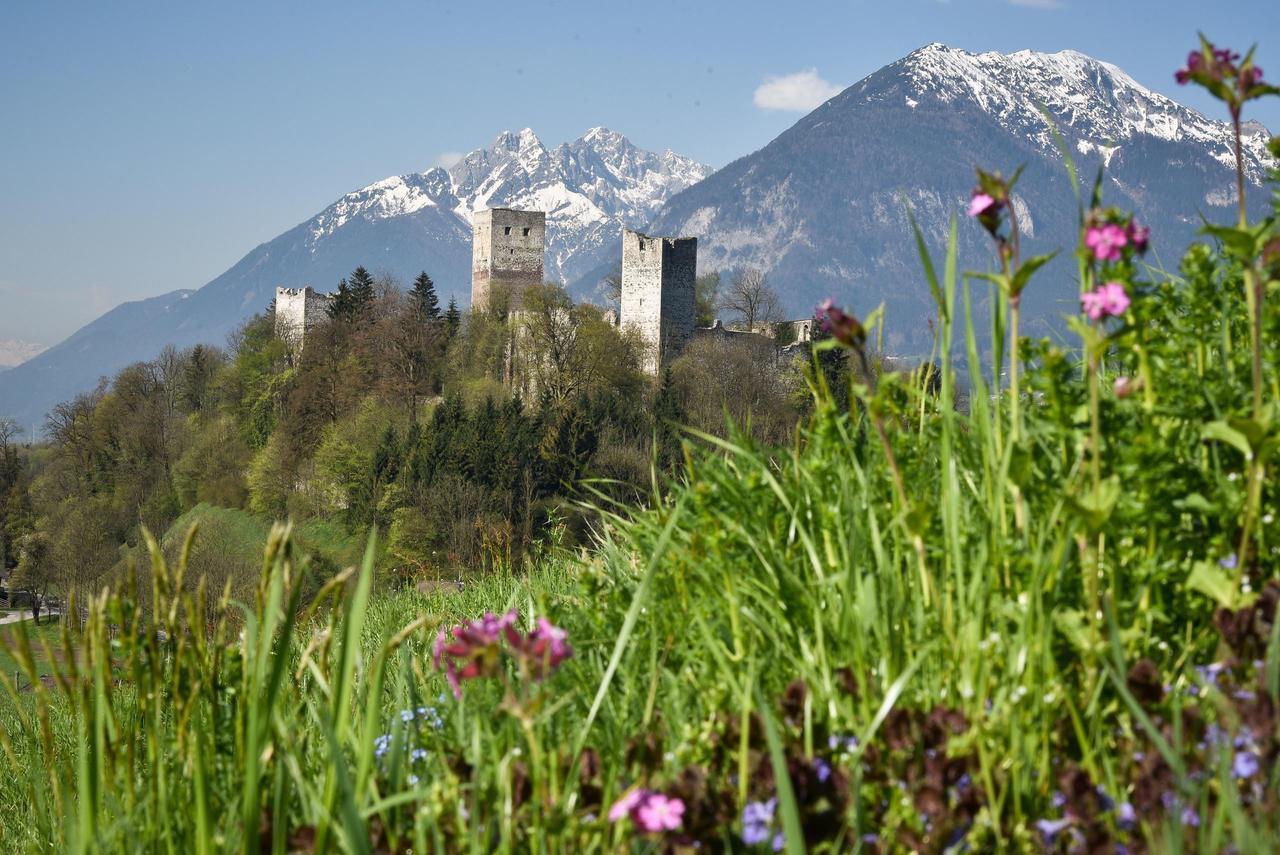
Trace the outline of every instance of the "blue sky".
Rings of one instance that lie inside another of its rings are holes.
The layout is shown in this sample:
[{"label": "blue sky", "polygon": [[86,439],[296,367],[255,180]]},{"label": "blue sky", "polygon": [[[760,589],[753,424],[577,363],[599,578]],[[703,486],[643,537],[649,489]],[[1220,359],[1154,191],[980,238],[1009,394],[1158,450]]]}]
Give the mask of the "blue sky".
[{"label": "blue sky", "polygon": [[[0,12],[0,336],[52,344],[119,302],[203,285],[253,247],[306,219],[343,193],[386,176],[424,169],[440,158],[487,144],[503,128],[532,127],[549,147],[605,124],[647,148],[669,148],[719,167],[762,146],[803,114],[781,109],[808,92],[848,85],[920,46],[936,40],[969,50],[1076,49],[1121,66],[1145,85],[1217,115],[1212,105],[1171,81],[1198,29],[1232,47],[1260,42],[1259,63],[1280,79],[1280,17],[1272,0],[1137,2],[1130,0],[897,0],[893,2],[769,2],[513,0],[366,3],[86,3],[7,0]],[[1252,114],[1280,133],[1280,98]],[[757,94],[763,83],[787,79]]]}]

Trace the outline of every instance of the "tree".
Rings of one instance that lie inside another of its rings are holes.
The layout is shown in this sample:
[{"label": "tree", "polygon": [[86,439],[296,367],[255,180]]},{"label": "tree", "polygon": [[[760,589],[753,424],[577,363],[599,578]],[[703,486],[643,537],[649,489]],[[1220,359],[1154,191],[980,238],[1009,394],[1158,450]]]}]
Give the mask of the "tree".
[{"label": "tree", "polygon": [[348,323],[357,324],[367,319],[370,315],[375,296],[374,279],[364,267],[360,265],[352,274],[349,280],[345,278],[340,281],[337,291],[328,308],[329,318]]},{"label": "tree", "polygon": [[450,339],[456,334],[460,326],[461,314],[456,302],[455,298],[451,296],[445,316],[445,325],[447,334]]},{"label": "tree", "polygon": [[768,285],[765,274],[758,269],[749,267],[738,270],[735,274],[728,289],[721,297],[720,306],[737,317],[748,331],[755,331],[757,327],[773,323],[781,320],[781,302],[777,293]]},{"label": "tree", "polygon": [[433,282],[429,275],[423,270],[415,280],[410,295],[411,304],[420,321],[433,322],[441,318],[438,299]]},{"label": "tree", "polygon": [[716,317],[716,312],[719,302],[720,274],[716,272],[711,272],[695,278],[695,307],[696,317],[695,322],[697,326],[708,327],[714,324]]},{"label": "tree", "polygon": [[621,268],[617,267],[600,281],[600,291],[602,292],[607,305],[615,310],[620,310],[621,306],[622,286],[622,275]]}]

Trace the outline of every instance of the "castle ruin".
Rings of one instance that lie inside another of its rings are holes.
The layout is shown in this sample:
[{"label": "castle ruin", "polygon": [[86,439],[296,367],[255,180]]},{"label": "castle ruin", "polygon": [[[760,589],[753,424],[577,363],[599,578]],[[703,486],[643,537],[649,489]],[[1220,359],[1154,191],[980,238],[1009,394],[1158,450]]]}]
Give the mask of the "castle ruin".
[{"label": "castle ruin", "polygon": [[286,342],[296,354],[301,351],[306,334],[328,318],[328,310],[334,295],[318,293],[308,285],[300,289],[277,287],[275,301],[275,334]]},{"label": "castle ruin", "polygon": [[677,356],[694,333],[696,314],[695,294],[697,239],[692,237],[653,237],[624,228],[623,237],[621,302],[620,323],[637,328],[648,346],[643,369],[655,376]]},{"label": "castle ruin", "polygon": [[494,208],[475,212],[473,219],[473,252],[471,305],[474,312],[487,306],[491,297],[503,291],[516,300],[525,287],[543,284],[546,224],[544,212]]}]

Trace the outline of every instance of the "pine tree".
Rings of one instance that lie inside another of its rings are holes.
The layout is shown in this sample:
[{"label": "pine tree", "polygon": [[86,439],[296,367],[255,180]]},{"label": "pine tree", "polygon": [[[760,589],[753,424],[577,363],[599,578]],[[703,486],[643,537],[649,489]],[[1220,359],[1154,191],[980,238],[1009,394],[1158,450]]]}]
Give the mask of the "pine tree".
[{"label": "pine tree", "polygon": [[410,295],[410,301],[418,317],[424,321],[430,322],[437,320],[441,317],[438,301],[433,282],[429,275],[423,270],[415,280]]},{"label": "pine tree", "polygon": [[345,320],[350,318],[352,314],[352,304],[351,291],[347,281],[344,277],[339,283],[337,289],[328,305],[327,311],[330,318],[336,320]]},{"label": "pine tree", "polygon": [[687,419],[675,390],[671,370],[668,366],[664,371],[662,381],[654,399],[653,410],[655,455],[660,467],[671,470],[679,460],[681,449],[680,445],[679,426]]},{"label": "pine tree", "polygon": [[447,334],[451,338],[455,335],[460,325],[460,311],[457,306],[456,299],[451,296],[448,308],[445,315],[445,321]]},{"label": "pine tree", "polygon": [[373,276],[362,266],[358,266],[350,278],[350,289],[355,316],[364,316],[371,307],[375,296]]}]

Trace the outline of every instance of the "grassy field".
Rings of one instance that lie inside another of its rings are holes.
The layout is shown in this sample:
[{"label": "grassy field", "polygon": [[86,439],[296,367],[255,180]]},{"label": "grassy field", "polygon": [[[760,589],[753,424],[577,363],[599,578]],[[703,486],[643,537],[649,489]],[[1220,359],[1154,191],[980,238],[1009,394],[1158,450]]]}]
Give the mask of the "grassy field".
[{"label": "grassy field", "polygon": [[[983,226],[994,235],[1002,273],[972,278],[957,273],[955,228],[941,264],[922,258],[939,317],[936,373],[852,375],[846,396],[830,394],[823,357],[839,353],[865,368],[874,331],[832,306],[822,310],[831,337],[814,356],[813,416],[787,448],[699,435],[682,469],[645,508],[596,508],[592,549],[537,556],[520,576],[498,572],[446,593],[376,590],[376,544],[352,570],[307,578],[307,550],[349,557],[351,544],[332,530],[266,528],[242,514],[204,507],[191,567],[179,562],[178,525],[157,545],[149,595],[123,588],[92,604],[69,680],[0,706],[6,774],[0,776],[0,849],[49,851],[436,852],[1280,852],[1280,495],[1273,478],[1280,447],[1280,275],[1233,253],[1258,236],[1229,232],[1228,250],[1194,247],[1177,276],[1143,268],[1136,245],[1105,259],[1078,252],[1082,293],[1107,296],[1106,310],[1072,319],[1075,347],[1018,339],[1018,296],[1042,260],[1018,258],[1001,214],[1009,182],[982,174]],[[249,561],[251,537],[266,534],[266,552],[254,585],[223,603],[189,584],[191,575],[221,572],[218,555]],[[1082,248],[1095,228],[1140,236],[1132,217],[1094,204],[1081,212]],[[984,372],[970,307],[979,297],[996,307],[990,338],[999,345]]]}]

